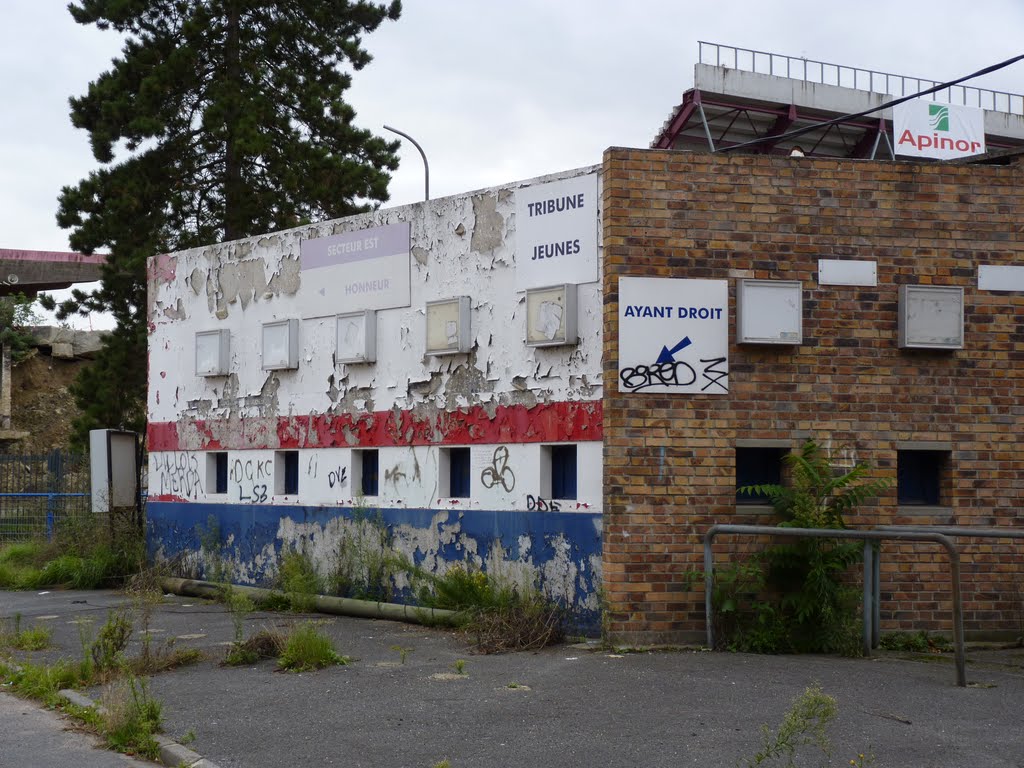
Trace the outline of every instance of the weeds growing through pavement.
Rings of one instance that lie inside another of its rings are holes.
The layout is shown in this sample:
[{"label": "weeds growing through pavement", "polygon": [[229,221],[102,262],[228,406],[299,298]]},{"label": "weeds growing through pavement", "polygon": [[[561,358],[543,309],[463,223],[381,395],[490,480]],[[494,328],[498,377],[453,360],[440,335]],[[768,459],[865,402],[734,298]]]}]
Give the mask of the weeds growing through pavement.
[{"label": "weeds growing through pavement", "polygon": [[101,673],[112,671],[122,666],[124,662],[124,653],[133,631],[132,621],[123,610],[109,612],[107,621],[100,629],[95,640],[90,647],[90,655],[96,672]]},{"label": "weeds growing through pavement", "polygon": [[409,653],[413,651],[413,648],[404,647],[400,645],[396,644],[391,646],[391,650],[399,652],[400,662],[403,666],[405,664]]},{"label": "weeds growing through pavement", "polygon": [[254,664],[261,660],[280,657],[284,650],[287,638],[281,632],[265,628],[258,631],[248,638],[240,641],[236,640],[231,646],[223,662],[223,666],[245,666]]},{"label": "weeds growing through pavement", "polygon": [[10,633],[0,628],[0,647],[7,647],[18,650],[29,651],[42,650],[50,646],[52,635],[52,629],[43,625],[38,625],[22,629],[22,617],[20,613],[16,613],[13,619],[13,629]]},{"label": "weeds growing through pavement", "polygon": [[349,664],[352,660],[337,653],[330,638],[320,631],[313,622],[303,622],[294,628],[287,639],[284,650],[279,659],[278,666],[281,670],[298,672],[323,668],[328,666]]},{"label": "weeds growing through pavement", "polygon": [[831,754],[831,744],[828,734],[828,728],[837,717],[838,707],[834,697],[824,694],[819,685],[815,683],[794,699],[778,728],[775,732],[766,725],[761,725],[762,747],[754,756],[745,762],[746,766],[781,765],[791,768],[796,765],[795,761],[802,747],[809,746],[821,751],[826,758]]},{"label": "weeds growing through pavement", "polygon": [[923,630],[915,633],[892,632],[884,634],[880,637],[879,644],[882,649],[897,651],[925,653],[940,653],[952,651],[952,644],[946,637]]},{"label": "weeds growing through pavement", "polygon": [[468,674],[465,670],[465,660],[459,659],[454,662],[452,666],[456,673],[456,674],[464,676]]},{"label": "weeds growing through pavement", "polygon": [[160,731],[162,723],[162,704],[151,696],[145,681],[131,675],[112,681],[103,691],[101,702],[105,711],[101,727],[101,731],[109,747],[124,753],[141,755],[155,760],[159,754],[159,746],[153,737]]}]

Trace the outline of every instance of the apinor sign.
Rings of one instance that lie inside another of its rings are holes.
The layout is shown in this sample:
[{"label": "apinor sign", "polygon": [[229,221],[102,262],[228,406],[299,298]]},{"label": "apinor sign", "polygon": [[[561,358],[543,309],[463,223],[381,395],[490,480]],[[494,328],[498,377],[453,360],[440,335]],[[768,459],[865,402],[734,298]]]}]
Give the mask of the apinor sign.
[{"label": "apinor sign", "polygon": [[952,159],[985,153],[984,110],[918,100],[912,100],[893,107],[894,148],[897,155],[938,159]]}]

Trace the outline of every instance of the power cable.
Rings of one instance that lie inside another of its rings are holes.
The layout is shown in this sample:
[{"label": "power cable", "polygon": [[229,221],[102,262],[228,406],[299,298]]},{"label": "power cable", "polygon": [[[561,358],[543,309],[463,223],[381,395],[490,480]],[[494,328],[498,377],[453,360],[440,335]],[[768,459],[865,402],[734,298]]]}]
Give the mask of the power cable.
[{"label": "power cable", "polygon": [[1024,53],[999,63],[991,65],[973,73],[954,80],[945,82],[922,91],[895,99],[873,108],[811,125],[781,134],[761,137],[749,141],[716,150],[714,152],[726,152],[770,141],[776,143],[781,140],[795,137],[807,133],[871,114],[894,106],[910,100],[952,87],[966,81],[998,70],[1024,59]]}]

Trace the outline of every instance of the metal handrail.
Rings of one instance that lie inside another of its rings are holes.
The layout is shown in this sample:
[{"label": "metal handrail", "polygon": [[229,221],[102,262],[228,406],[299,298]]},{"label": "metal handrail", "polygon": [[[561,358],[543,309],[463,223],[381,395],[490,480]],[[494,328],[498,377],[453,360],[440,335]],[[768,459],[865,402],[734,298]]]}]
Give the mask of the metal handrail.
[{"label": "metal handrail", "polygon": [[[936,533],[951,537],[970,538],[987,538],[1024,539],[1024,529],[996,528],[978,528],[963,526],[896,525],[875,526],[875,530],[888,531],[919,531]],[[872,597],[872,605],[873,611],[871,644],[873,648],[878,646],[880,642],[880,606],[881,584],[880,549],[878,555],[873,558],[872,581],[873,592]]]},{"label": "metal handrail", "polygon": [[922,541],[939,544],[945,548],[949,556],[951,577],[956,676],[956,686],[967,687],[966,674],[959,555],[951,539],[943,534],[918,531],[879,531],[790,528],[745,525],[715,524],[704,534],[704,562],[707,647],[714,648],[712,592],[713,584],[713,538],[720,533],[743,535],[763,535],[802,538],[852,539],[865,542],[865,583],[864,587],[865,605],[865,636],[869,633],[868,597],[872,590],[870,586],[872,566],[868,559],[871,541],[896,540]]},{"label": "metal handrail", "polygon": [[[939,85],[940,81],[836,64],[810,59],[703,41],[699,41],[698,63],[719,66],[726,66],[743,71],[772,75],[827,85],[851,88],[890,95],[899,98]],[[1024,116],[1024,95],[1004,91],[960,85],[956,85],[930,95],[931,100]]]}]

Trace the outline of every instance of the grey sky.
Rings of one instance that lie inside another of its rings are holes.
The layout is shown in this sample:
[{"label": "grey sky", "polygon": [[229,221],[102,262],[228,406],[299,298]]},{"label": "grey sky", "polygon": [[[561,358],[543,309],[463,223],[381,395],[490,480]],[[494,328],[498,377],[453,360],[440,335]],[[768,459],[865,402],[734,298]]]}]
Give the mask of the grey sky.
[{"label": "grey sky", "polygon": [[[386,122],[414,135],[426,149],[431,165],[431,193],[435,197],[600,162],[602,150],[611,145],[646,146],[692,80],[698,39],[898,73],[940,79],[953,78],[1024,51],[1024,4],[1017,0],[931,0],[923,4],[867,0],[853,6],[822,2],[635,0],[620,3],[610,0],[405,0],[403,18],[386,24],[364,41],[376,60],[356,75],[350,95],[360,125],[377,130]],[[67,234],[55,225],[56,198],[62,185],[75,183],[94,167],[85,134],[69,126],[67,97],[80,94],[120,50],[116,35],[73,23],[62,0],[0,0],[0,66],[3,72],[3,117],[0,121],[0,247],[68,250]],[[413,202],[423,195],[422,165],[414,147],[402,146],[402,165],[392,181],[392,205]],[[985,79],[981,86],[1024,92],[1023,62]]]}]

